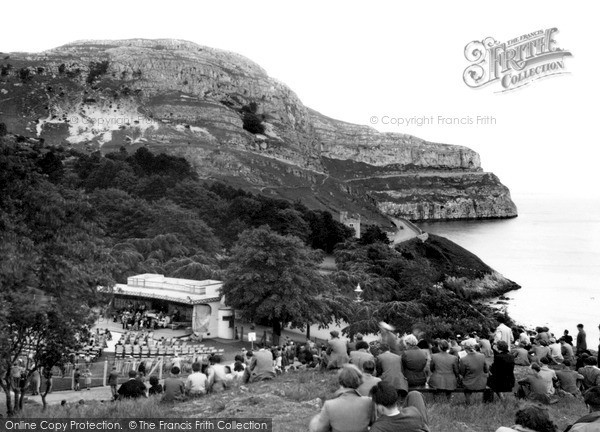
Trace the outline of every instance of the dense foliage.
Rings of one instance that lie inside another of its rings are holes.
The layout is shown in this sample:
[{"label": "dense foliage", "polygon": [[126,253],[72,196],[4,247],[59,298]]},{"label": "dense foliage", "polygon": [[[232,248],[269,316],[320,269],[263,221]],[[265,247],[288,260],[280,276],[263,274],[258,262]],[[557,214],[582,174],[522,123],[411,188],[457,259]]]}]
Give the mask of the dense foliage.
[{"label": "dense foliage", "polygon": [[[410,332],[416,327],[431,337],[448,337],[475,331],[485,335],[498,324],[494,318],[494,311],[487,305],[473,301],[477,298],[486,298],[484,294],[478,295],[464,289],[459,282],[463,280],[475,281],[486,280],[492,270],[474,255],[455,244],[441,237],[431,236],[427,243],[414,239],[391,248],[383,242],[363,244],[353,241],[338,245],[335,254],[338,270],[331,277],[346,295],[351,297],[358,282],[362,286],[364,302],[357,304],[354,317],[346,331],[351,334],[359,332],[370,333],[377,331],[379,321],[385,321],[394,325],[402,332]],[[515,287],[510,281],[506,281],[504,292]]]},{"label": "dense foliage", "polygon": [[[0,367],[1,384],[6,393],[10,387],[9,372],[12,362],[36,341],[44,341],[31,358],[36,368],[61,364],[64,353],[77,348],[77,338],[57,338],[61,334],[77,335],[92,318],[91,309],[98,304],[97,287],[126,282],[128,276],[143,273],[160,273],[168,276],[195,279],[224,279],[227,301],[253,321],[271,324],[277,335],[285,324],[300,327],[313,323],[324,325],[341,318],[349,322],[348,333],[377,331],[376,322],[383,320],[409,332],[416,324],[433,336],[447,336],[468,331],[485,332],[496,324],[489,309],[470,300],[483,296],[472,281],[484,278],[492,284],[491,269],[469,252],[444,239],[433,236],[425,244],[417,239],[390,249],[386,235],[377,227],[368,227],[361,241],[352,240],[353,230],[334,220],[330,212],[309,210],[304,205],[252,194],[223,184],[202,182],[185,158],[153,153],[143,147],[130,154],[125,149],[105,155],[42,146],[42,142],[8,134],[0,138]],[[335,254],[338,270],[325,278],[316,271],[322,256],[317,250]],[[357,282],[364,288],[364,303],[352,303]],[[52,300],[33,304],[27,299],[40,294]]]},{"label": "dense foliage", "polygon": [[322,254],[307,247],[299,238],[289,235],[283,236],[273,231],[267,226],[243,232],[233,250],[222,293],[226,296],[228,304],[241,311],[244,316],[251,321],[272,324],[274,336],[280,336],[282,328],[289,325],[300,329],[315,323],[327,326],[335,319],[348,318],[350,301],[340,295],[336,286],[327,278],[318,273],[318,266],[322,259]]},{"label": "dense foliage", "polygon": [[[168,276],[195,279],[222,279],[228,263],[238,263],[227,259],[230,249],[235,254],[243,250],[249,238],[279,239],[290,252],[291,266],[285,277],[292,275],[298,283],[281,287],[287,289],[298,288],[296,305],[301,309],[299,314],[256,314],[256,318],[271,322],[301,326],[308,322],[324,323],[339,312],[332,310],[334,285],[314,271],[320,255],[310,247],[331,252],[336,244],[351,236],[351,230],[334,220],[329,212],[311,211],[301,204],[258,196],[218,183],[202,184],[186,159],[161,154],[155,155],[143,147],[131,154],[123,150],[103,156],[99,153],[85,154],[61,148],[45,147],[40,141],[7,134],[0,138],[0,315],[0,384],[5,391],[10,412],[20,407],[11,403],[10,390],[18,392],[10,379],[10,366],[28,350],[34,350],[27,368],[29,374],[43,367],[50,368],[65,361],[65,354],[78,348],[78,336],[94,318],[92,308],[100,304],[97,287],[126,282],[128,276],[141,273],[161,273]],[[277,263],[276,271],[284,270],[284,260]],[[31,301],[34,297],[45,301]]]}]

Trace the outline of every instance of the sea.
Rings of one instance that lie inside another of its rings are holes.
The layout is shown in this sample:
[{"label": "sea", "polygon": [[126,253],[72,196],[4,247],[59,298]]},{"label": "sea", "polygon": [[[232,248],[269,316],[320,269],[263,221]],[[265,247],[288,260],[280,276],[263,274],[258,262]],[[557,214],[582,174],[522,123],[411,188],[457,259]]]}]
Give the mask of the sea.
[{"label": "sea", "polygon": [[507,293],[508,301],[507,312],[517,322],[530,327],[547,325],[555,335],[562,335],[566,328],[573,337],[577,332],[577,324],[582,323],[587,334],[588,348],[597,349],[599,344],[600,306],[600,197],[580,198],[547,194],[512,195],[518,209],[519,217],[511,219],[418,223],[420,227],[425,231],[445,237],[474,253],[486,263],[509,279],[519,284],[523,288]]}]

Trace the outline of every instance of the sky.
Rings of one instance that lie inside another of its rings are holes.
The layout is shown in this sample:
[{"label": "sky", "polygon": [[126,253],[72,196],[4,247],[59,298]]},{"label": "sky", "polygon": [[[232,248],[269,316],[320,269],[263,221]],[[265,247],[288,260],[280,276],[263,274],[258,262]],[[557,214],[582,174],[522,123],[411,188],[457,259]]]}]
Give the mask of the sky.
[{"label": "sky", "polygon": [[[0,27],[0,52],[38,52],[80,39],[167,38],[190,40],[199,44],[240,53],[261,65],[269,75],[289,85],[306,105],[328,116],[349,122],[374,126],[378,131],[408,133],[430,141],[464,145],[479,152],[484,170],[494,172],[514,194],[569,194],[579,197],[600,196],[596,127],[600,94],[599,62],[595,32],[600,5],[590,1],[571,3],[552,1],[461,2],[435,1],[424,2],[406,1],[220,1],[216,2],[180,1],[154,3],[134,0],[93,2],[55,1],[6,2],[2,6],[3,23]],[[497,82],[475,90],[463,82],[463,72],[470,63],[465,57],[465,45],[491,36],[501,43],[548,27],[557,29],[554,45],[573,53],[564,59],[564,74],[542,79],[514,91],[501,93],[502,86]],[[395,119],[432,117],[431,124],[389,124]],[[473,124],[446,124],[446,118],[471,119]],[[476,124],[478,116],[494,118],[487,124]]]}]

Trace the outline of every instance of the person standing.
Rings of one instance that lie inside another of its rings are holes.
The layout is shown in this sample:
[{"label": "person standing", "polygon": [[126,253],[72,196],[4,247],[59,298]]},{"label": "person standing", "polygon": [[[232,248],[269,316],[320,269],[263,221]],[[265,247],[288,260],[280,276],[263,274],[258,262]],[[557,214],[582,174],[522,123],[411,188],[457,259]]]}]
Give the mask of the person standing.
[{"label": "person standing", "polygon": [[587,350],[587,347],[586,334],[584,330],[584,325],[580,323],[581,324],[577,324],[578,332],[576,340],[576,354],[578,355],[582,353],[583,351]]},{"label": "person standing", "polygon": [[30,380],[31,385],[32,395],[38,395],[40,391],[41,379],[40,373],[38,369],[37,369],[32,372]]},{"label": "person standing", "polygon": [[90,389],[92,381],[92,374],[89,368],[86,368],[86,369],[83,375],[84,376],[84,380],[86,387],[87,390],[91,390]]},{"label": "person standing", "polygon": [[383,382],[385,382],[391,385],[396,389],[398,396],[404,398],[408,393],[408,382],[403,373],[401,356],[390,352],[390,347],[386,344],[382,343],[380,346],[380,353],[377,358],[376,363],[377,374]]},{"label": "person standing", "polygon": [[402,353],[399,342],[398,338],[395,333],[395,327],[392,326],[382,321],[383,322],[379,322],[380,334],[380,340],[381,344],[386,344],[389,348],[390,352],[394,354],[401,355]]},{"label": "person standing", "polygon": [[331,338],[328,342],[329,346],[327,349],[328,360],[327,363],[327,369],[335,369],[340,368],[345,364],[349,363],[349,357],[347,351],[347,347],[346,343],[339,338],[339,332],[335,330],[330,331]]},{"label": "person standing", "polygon": [[108,378],[108,383],[111,389],[111,392],[114,400],[116,400],[118,396],[117,390],[118,382],[118,378],[119,374],[118,374],[116,366],[113,366]]},{"label": "person standing", "polygon": [[81,374],[79,368],[77,367],[74,372],[73,378],[74,380],[74,389],[75,391],[79,391],[80,389],[80,385],[79,381],[81,377]]},{"label": "person standing", "polygon": [[511,345],[514,341],[514,337],[511,328],[505,324],[505,319],[502,315],[497,319],[500,324],[498,326],[495,331],[494,340],[495,343],[502,341],[506,342],[510,350]]},{"label": "person standing", "polygon": [[512,392],[515,384],[514,368],[515,362],[514,357],[509,353],[507,344],[503,341],[499,341],[496,346],[498,351],[495,353],[493,362],[490,368],[490,372],[491,374],[488,380],[488,384],[502,401],[504,399],[503,392]]}]

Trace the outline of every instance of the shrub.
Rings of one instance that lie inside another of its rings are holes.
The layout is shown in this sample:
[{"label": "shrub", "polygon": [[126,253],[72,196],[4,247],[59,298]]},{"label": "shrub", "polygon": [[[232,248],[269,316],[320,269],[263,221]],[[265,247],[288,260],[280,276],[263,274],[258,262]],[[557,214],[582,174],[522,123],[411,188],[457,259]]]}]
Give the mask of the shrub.
[{"label": "shrub", "polygon": [[19,71],[19,78],[24,81],[29,80],[31,77],[31,73],[29,69],[27,68],[21,68]]},{"label": "shrub", "polygon": [[8,73],[12,67],[11,63],[6,65],[2,65],[2,66],[0,69],[0,76],[7,76],[8,74]]},{"label": "shrub", "polygon": [[107,60],[100,62],[96,62],[92,61],[89,66],[90,70],[86,82],[91,85],[97,78],[107,73],[109,65],[109,62]]},{"label": "shrub", "polygon": [[6,135],[7,133],[7,128],[5,123],[0,123],[0,137],[2,137]]},{"label": "shrub", "polygon": [[254,113],[249,112],[245,112],[243,118],[243,128],[249,132],[255,134],[264,134],[265,128],[260,117]]},{"label": "shrub", "polygon": [[258,106],[256,102],[252,102],[248,104],[243,106],[241,109],[241,111],[245,113],[249,113],[256,114],[258,109]]}]

